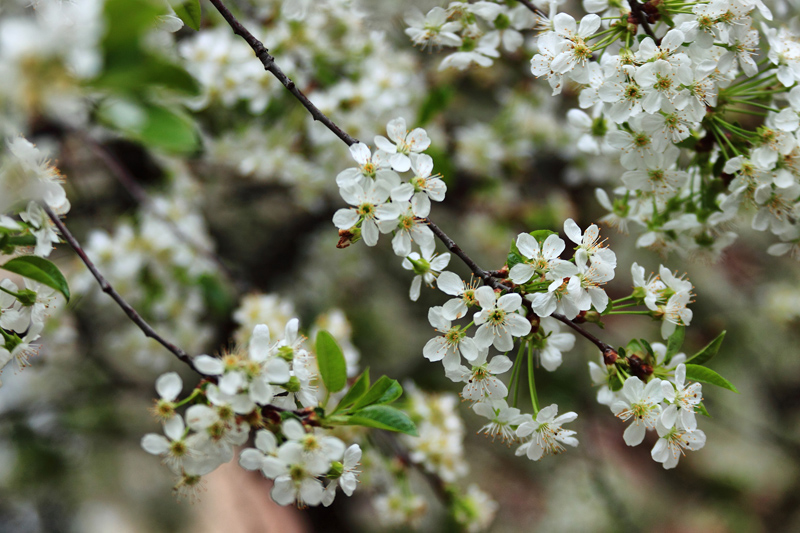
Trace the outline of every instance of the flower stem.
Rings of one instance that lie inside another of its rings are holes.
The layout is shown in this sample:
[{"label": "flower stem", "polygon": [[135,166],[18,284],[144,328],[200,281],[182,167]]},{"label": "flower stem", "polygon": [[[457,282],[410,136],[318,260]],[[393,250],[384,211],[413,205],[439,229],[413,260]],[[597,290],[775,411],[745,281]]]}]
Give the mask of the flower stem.
[{"label": "flower stem", "polygon": [[534,375],[533,356],[533,346],[529,342],[528,349],[528,373],[529,389],[533,408],[535,417],[538,414],[539,410],[538,396],[536,391]]},{"label": "flower stem", "polygon": [[517,354],[512,371],[511,378],[509,385],[509,390],[514,386],[514,397],[512,406],[516,408],[518,403],[519,386],[521,381],[520,370],[524,356],[525,343],[521,343],[520,347]]}]

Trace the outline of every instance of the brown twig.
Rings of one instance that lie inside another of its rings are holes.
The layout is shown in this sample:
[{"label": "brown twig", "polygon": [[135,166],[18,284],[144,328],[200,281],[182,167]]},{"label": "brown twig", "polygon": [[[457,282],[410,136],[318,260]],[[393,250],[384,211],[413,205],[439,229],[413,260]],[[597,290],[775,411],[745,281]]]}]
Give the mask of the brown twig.
[{"label": "brown twig", "polygon": [[[274,57],[270,55],[264,45],[248,31],[224,5],[221,0],[209,0],[221,14],[231,27],[235,34],[239,35],[248,43],[264,66],[266,70],[273,74],[309,111],[315,120],[322,122],[325,126],[349,146],[359,141],[346,133],[312,103],[281,70],[275,63]],[[508,286],[502,284],[487,271],[483,269],[470,257],[465,253],[461,247],[441,230],[430,218],[423,219],[433,232],[449,251],[458,256],[470,269],[477,276],[487,285],[497,290],[509,290]],[[596,345],[605,354],[613,348],[562,315],[553,313],[553,317],[563,322]],[[525,305],[530,311],[530,302],[523,299]]]},{"label": "brown twig", "polygon": [[541,9],[536,6],[529,0],[516,0],[521,4],[528,8],[532,12],[545,19],[547,19],[548,15],[544,13]]},{"label": "brown twig", "polygon": [[[168,341],[155,331],[138,313],[112,286],[104,277],[89,258],[77,240],[71,233],[63,222],[45,203],[42,207],[61,233],[63,237],[87,267],[100,285],[102,291],[109,295],[126,314],[142,331],[146,336],[155,340],[176,356],[180,360],[209,381],[216,383],[216,376],[206,376],[194,367],[191,357],[183,350],[174,344]],[[308,425],[317,425],[313,409],[307,409],[292,410],[272,405],[266,405],[262,407],[262,412],[273,412],[278,413],[289,411],[303,419],[309,419]]]},{"label": "brown twig", "polygon": [[656,45],[660,44],[659,39],[657,39],[647,20],[648,15],[644,10],[642,5],[636,0],[627,0],[631,9],[631,12],[641,25],[647,35],[651,37],[655,41]]},{"label": "brown twig", "polygon": [[266,70],[275,76],[306,108],[314,119],[321,122],[349,146],[358,143],[358,139],[351,136],[334,123],[323,113],[297,88],[295,84],[274,62],[274,57],[270,55],[267,48],[242,25],[220,0],[209,0],[231,27],[234,33],[242,37],[253,50],[256,56],[261,62]]},{"label": "brown twig", "polygon": [[109,295],[135,324],[139,327],[146,336],[157,341],[180,360],[194,369],[191,357],[183,350],[174,344],[168,341],[156,332],[137,312],[111,285],[103,276],[89,258],[79,243],[56,214],[45,204],[41,204],[44,210],[59,230],[64,238],[87,267],[100,285],[102,291]]}]

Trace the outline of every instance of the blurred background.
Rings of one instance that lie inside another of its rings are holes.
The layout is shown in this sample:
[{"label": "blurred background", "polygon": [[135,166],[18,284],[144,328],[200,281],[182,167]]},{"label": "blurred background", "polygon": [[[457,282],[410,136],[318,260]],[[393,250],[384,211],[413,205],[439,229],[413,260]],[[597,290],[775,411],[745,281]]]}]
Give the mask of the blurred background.
[{"label": "blurred background", "polygon": [[[613,299],[630,294],[632,261],[656,272],[660,264],[687,275],[695,287],[694,317],[683,348],[692,354],[726,329],[725,343],[711,366],[735,384],[740,394],[704,386],[704,403],[712,417],[699,420],[708,444],[668,472],[649,457],[655,435],[633,449],[622,441],[623,424],[597,401],[586,363],[599,360],[595,347],[579,338],[556,373],[538,372],[540,402],[580,413],[574,424],[581,446],[537,462],[514,456],[514,450],[477,434],[484,422],[456,397],[462,387],[447,380],[439,365],[422,358],[422,348],[433,333],[426,316],[428,307],[445,302],[442,293],[425,287],[418,303],[407,297],[413,273],[403,269],[385,237],[371,250],[360,243],[341,250],[331,216],[342,206],[335,175],[354,164],[345,146],[301,107],[259,64],[248,49],[204,2],[202,30],[141,23],[133,14],[149,1],[95,0],[52,1],[6,0],[0,10],[0,131],[7,138],[21,133],[48,153],[62,172],[72,207],[66,222],[114,286],[165,336],[192,354],[213,353],[245,341],[254,324],[265,323],[279,333],[290,317],[298,316],[307,335],[320,326],[333,331],[345,348],[352,375],[366,367],[404,382],[411,412],[426,402],[464,420],[453,432],[464,442],[455,461],[464,466],[456,484],[465,491],[474,482],[498,504],[491,531],[682,531],[723,532],[800,531],[800,270],[794,259],[767,256],[764,235],[739,226],[740,239],[717,262],[635,249],[636,227],[627,235],[603,226],[602,233],[618,258],[616,277],[607,290]],[[169,472],[138,446],[141,436],[159,429],[147,410],[155,398],[154,379],[168,369],[181,373],[187,391],[198,379],[157,344],[146,339],[108,299],[64,244],[51,256],[67,273],[75,298],[52,313],[39,353],[22,372],[7,366],[0,391],[0,532],[318,531],[459,530],[420,469],[408,468],[409,507],[397,521],[376,480],[366,480],[351,499],[340,497],[331,508],[284,509],[270,502],[268,481],[231,463],[209,476],[198,501],[176,501]],[[435,205],[431,217],[485,269],[501,268],[512,239],[521,231],[560,229],[569,216],[584,228],[606,214],[595,198],[596,187],[615,188],[622,171],[611,155],[587,157],[576,150],[578,134],[564,118],[577,99],[568,87],[558,99],[529,73],[535,33],[528,30],[524,48],[496,59],[492,68],[437,72],[442,54],[413,48],[403,30],[410,3],[332,1],[315,3],[242,0],[228,2],[301,89],[345,130],[369,144],[395,116],[428,130],[435,167],[449,186],[446,201]],[[608,317],[604,330],[586,326],[613,346],[624,346],[632,337],[659,341],[659,326],[645,317]],[[123,51],[137,50],[140,71],[125,63]],[[787,21],[794,13],[788,4],[771,5]],[[470,272],[453,257],[449,269],[467,278]],[[570,2],[559,9],[580,15],[581,6]],[[151,75],[165,63],[175,68],[169,75]],[[417,1],[424,11],[437,3]]]}]

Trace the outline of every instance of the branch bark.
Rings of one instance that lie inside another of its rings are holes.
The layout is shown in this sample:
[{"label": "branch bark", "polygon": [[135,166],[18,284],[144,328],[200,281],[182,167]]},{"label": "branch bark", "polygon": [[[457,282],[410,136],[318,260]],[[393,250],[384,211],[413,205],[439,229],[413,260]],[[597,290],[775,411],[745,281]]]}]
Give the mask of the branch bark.
[{"label": "branch bark", "polygon": [[41,204],[44,210],[61,233],[64,238],[87,267],[100,285],[102,291],[109,295],[126,314],[142,331],[146,336],[155,340],[179,359],[194,370],[191,357],[186,352],[157,333],[138,313],[113,287],[104,277],[89,258],[77,240],[71,233],[63,222],[46,204]]},{"label": "branch bark", "polygon": [[[253,50],[256,56],[262,63],[267,71],[273,74],[301,103],[311,113],[312,117],[323,124],[349,146],[360,141],[345,132],[315,106],[276,65],[274,57],[270,55],[264,45],[246,29],[226,7],[221,0],[209,0],[220,13],[235,33],[243,38]],[[509,287],[502,284],[487,271],[483,269],[462,250],[460,246],[442,231],[430,218],[423,219],[433,232],[449,251],[458,256],[470,269],[477,276],[486,284],[495,289],[509,290]],[[595,344],[605,355],[609,350],[614,351],[610,345],[604,343],[575,323],[562,315],[554,314],[554,318],[558,319]],[[523,299],[526,308],[530,309],[530,302]],[[633,4],[641,7],[636,0],[628,0]]]}]

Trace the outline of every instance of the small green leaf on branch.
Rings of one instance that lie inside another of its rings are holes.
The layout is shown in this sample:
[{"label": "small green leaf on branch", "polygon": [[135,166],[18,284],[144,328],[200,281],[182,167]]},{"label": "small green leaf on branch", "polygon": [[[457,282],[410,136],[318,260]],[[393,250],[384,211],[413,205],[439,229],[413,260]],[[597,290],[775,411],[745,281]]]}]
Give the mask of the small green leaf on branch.
[{"label": "small green leaf on branch", "polygon": [[321,330],[317,335],[316,342],[316,352],[320,374],[327,390],[332,393],[338,392],[346,386],[347,378],[346,362],[341,348],[331,334],[325,330]]},{"label": "small green leaf on branch", "polygon": [[689,380],[716,385],[718,386],[732,391],[738,394],[738,390],[726,379],[721,376],[716,372],[706,367],[694,364],[686,364],[686,378]]},{"label": "small green leaf on branch", "polygon": [[12,259],[0,267],[4,270],[15,273],[43,284],[56,290],[64,295],[68,302],[70,298],[70,291],[66,280],[63,275],[55,264],[48,260],[37,256],[23,256]]}]

